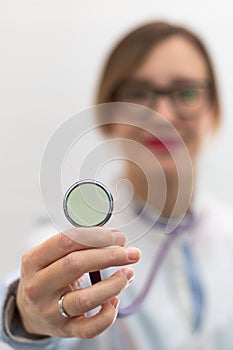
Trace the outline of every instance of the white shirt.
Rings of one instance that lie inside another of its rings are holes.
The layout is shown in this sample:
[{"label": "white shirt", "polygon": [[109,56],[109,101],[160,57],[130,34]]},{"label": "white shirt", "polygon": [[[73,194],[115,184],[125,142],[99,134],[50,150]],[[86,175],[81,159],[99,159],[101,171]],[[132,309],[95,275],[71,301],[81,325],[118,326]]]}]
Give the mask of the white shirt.
[{"label": "white shirt", "polygon": [[[199,204],[197,213],[198,221],[195,225],[178,236],[168,252],[148,294],[140,308],[137,312],[123,319],[118,319],[112,327],[104,333],[93,340],[83,341],[76,339],[66,339],[60,340],[52,338],[45,341],[36,342],[32,341],[26,344],[22,342],[13,341],[9,335],[3,335],[5,342],[13,346],[15,350],[43,349],[47,350],[52,349],[81,350],[85,349],[118,350],[135,350],[139,349],[148,350],[152,349],[167,350],[233,350],[233,280],[231,271],[233,266],[233,220],[232,212],[218,203],[212,198],[198,199]],[[131,286],[122,292],[120,297],[121,301],[120,307],[128,305],[141,290],[149,274],[152,262],[161,245],[169,237],[160,230],[152,228],[147,233],[131,244],[139,247],[142,252],[142,259],[134,266],[135,272],[135,279]],[[185,261],[183,248],[186,244],[189,247],[204,295],[203,316],[201,327],[198,331],[193,331],[193,321],[195,316],[193,295],[191,289]],[[126,224],[135,218],[135,209],[132,205],[127,209],[114,215],[108,226],[121,227],[125,225],[122,230],[130,239],[141,232],[147,231],[150,221],[142,217],[135,223],[129,226]]]}]

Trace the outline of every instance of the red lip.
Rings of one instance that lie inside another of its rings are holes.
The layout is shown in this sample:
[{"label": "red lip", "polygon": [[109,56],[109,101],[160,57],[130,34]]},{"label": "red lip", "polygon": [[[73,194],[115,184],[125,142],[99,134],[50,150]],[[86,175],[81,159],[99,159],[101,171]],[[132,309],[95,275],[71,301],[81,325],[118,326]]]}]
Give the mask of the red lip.
[{"label": "red lip", "polygon": [[177,140],[173,139],[166,139],[162,140],[155,138],[151,138],[144,141],[144,145],[149,148],[155,148],[159,150],[168,151],[168,148],[173,148],[177,146],[178,144]]}]

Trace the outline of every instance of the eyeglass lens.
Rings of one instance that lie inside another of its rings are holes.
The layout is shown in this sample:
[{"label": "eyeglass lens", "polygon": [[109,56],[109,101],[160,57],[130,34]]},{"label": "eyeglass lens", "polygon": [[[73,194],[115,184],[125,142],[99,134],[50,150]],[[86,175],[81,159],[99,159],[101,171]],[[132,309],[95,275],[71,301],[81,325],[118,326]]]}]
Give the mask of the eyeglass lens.
[{"label": "eyeglass lens", "polygon": [[169,99],[178,115],[178,117],[187,118],[192,118],[198,115],[202,108],[204,107],[208,100],[208,85],[204,82],[190,82],[168,88],[164,88],[156,87],[144,82],[136,81],[128,81],[120,86],[116,93],[116,97],[118,101],[133,103],[141,105],[147,107],[155,108],[160,98],[163,97],[169,98]]}]

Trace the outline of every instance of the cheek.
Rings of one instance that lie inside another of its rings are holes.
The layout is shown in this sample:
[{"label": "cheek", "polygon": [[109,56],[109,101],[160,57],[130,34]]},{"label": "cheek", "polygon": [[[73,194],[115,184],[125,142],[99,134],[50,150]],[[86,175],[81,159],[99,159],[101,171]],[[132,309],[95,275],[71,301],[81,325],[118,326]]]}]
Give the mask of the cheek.
[{"label": "cheek", "polygon": [[203,145],[213,131],[214,125],[213,117],[209,114],[205,114],[205,116],[204,116],[199,119],[195,121],[190,121],[189,125],[187,124],[186,128],[183,129],[183,135],[182,135],[185,143],[191,155],[193,155],[197,153],[201,150]]},{"label": "cheek", "polygon": [[145,132],[141,129],[123,124],[114,125],[113,135],[119,146],[121,151],[124,158],[130,160],[130,164],[139,164],[139,167],[143,167],[145,159],[147,159],[148,155],[148,149],[144,146],[142,142],[143,140],[143,136]]},{"label": "cheek", "polygon": [[130,130],[128,130],[128,127],[120,124],[115,124],[112,129],[113,133],[113,136],[116,138],[123,138],[130,134]]},{"label": "cheek", "polygon": [[131,142],[128,141],[135,140],[135,132],[131,126],[128,126],[124,124],[115,124],[113,130],[113,136],[116,141],[117,139],[117,142],[120,147],[121,151],[124,156],[128,158],[129,157],[131,158],[133,153],[132,152],[133,147]]},{"label": "cheek", "polygon": [[125,124],[115,124],[113,127],[113,136],[116,138],[121,138],[125,139],[136,140],[134,141],[140,140],[140,130],[139,130],[135,127],[130,126]]}]

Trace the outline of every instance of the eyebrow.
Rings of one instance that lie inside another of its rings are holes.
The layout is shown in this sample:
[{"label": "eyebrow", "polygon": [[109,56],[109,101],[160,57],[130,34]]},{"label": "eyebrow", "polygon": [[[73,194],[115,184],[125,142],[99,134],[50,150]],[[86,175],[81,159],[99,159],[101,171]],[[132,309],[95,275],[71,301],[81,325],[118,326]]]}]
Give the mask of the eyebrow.
[{"label": "eyebrow", "polygon": [[[173,87],[193,86],[195,87],[195,86],[199,87],[202,86],[204,87],[208,85],[209,84],[209,80],[207,78],[199,79],[201,78],[196,79],[192,78],[183,78],[177,77],[179,78],[172,79],[170,83],[169,84],[168,83],[169,87],[175,86]],[[129,83],[132,84],[137,84],[142,86],[155,87],[157,86],[159,89],[160,85],[161,84],[156,84],[150,80],[146,79],[134,78],[129,78],[124,81],[122,85]],[[166,86],[163,87],[166,89]]]},{"label": "eyebrow", "polygon": [[199,78],[177,78],[172,80],[172,84],[179,85],[189,84],[191,85],[196,84],[200,85],[198,84],[204,85],[208,83],[208,78],[201,78],[203,79]]}]

